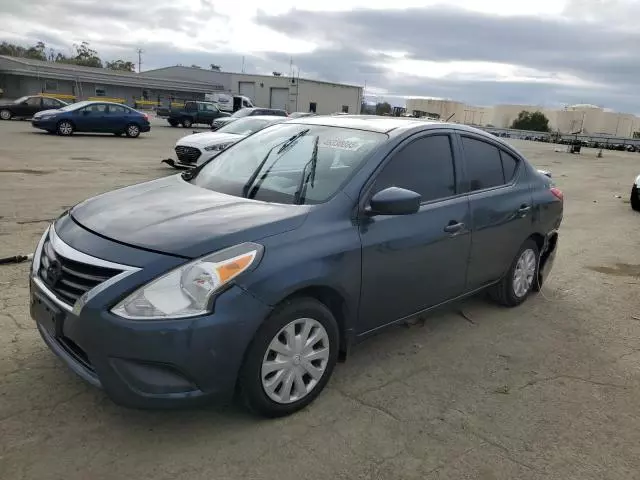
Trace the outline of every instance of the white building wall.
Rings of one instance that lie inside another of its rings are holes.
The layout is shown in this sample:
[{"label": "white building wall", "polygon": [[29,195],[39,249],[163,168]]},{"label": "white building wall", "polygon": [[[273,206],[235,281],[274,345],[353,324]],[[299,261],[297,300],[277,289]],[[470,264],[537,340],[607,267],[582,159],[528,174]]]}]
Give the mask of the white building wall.
[{"label": "white building wall", "polygon": [[241,82],[246,89],[247,82],[253,82],[255,86],[255,96],[252,100],[256,106],[265,107],[271,107],[271,88],[285,88],[289,90],[288,112],[300,111],[309,112],[311,103],[316,103],[316,114],[330,114],[343,111],[343,106],[347,107],[348,113],[359,114],[362,97],[362,87],[328,83],[282,76],[281,77],[230,73],[230,88],[233,93],[239,92]]}]

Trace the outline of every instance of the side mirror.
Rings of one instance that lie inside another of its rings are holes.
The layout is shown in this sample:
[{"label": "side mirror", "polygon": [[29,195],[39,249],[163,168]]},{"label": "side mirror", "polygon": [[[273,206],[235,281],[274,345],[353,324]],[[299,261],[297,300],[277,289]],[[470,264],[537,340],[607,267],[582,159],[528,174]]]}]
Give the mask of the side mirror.
[{"label": "side mirror", "polygon": [[389,187],[375,194],[371,199],[367,212],[369,216],[378,215],[408,215],[418,212],[421,202],[421,195],[413,191],[396,187]]}]

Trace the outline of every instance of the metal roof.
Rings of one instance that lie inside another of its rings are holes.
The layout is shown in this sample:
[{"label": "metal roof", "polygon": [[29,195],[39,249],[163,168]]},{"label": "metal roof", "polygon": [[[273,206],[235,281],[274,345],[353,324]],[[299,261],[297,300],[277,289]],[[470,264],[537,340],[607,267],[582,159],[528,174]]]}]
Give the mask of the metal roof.
[{"label": "metal roof", "polygon": [[192,70],[216,74],[229,75],[235,75],[259,78],[267,80],[268,79],[293,79],[297,81],[330,85],[363,89],[363,86],[359,85],[312,79],[301,77],[283,75],[277,76],[265,74],[247,73],[229,72],[213,70],[208,70],[204,68],[186,66],[182,65],[174,65],[145,71],[140,74],[143,76],[149,73],[154,73],[174,69]]},{"label": "metal roof", "polygon": [[138,73],[117,71],[101,68],[89,67],[17,57],[13,57],[0,55],[0,72],[9,74],[54,79],[96,83],[100,84],[129,86],[134,87],[184,91],[200,93],[207,93],[223,89],[223,85],[213,82],[202,82],[169,78],[162,78],[142,76]]}]

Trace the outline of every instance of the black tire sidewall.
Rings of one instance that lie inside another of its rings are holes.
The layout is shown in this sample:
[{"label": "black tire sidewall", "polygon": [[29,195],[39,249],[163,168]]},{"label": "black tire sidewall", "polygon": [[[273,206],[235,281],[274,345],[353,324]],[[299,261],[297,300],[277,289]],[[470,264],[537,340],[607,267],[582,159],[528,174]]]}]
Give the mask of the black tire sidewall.
[{"label": "black tire sidewall", "polygon": [[636,187],[632,187],[631,195],[630,196],[630,200],[631,208],[636,211],[640,211],[640,200],[638,197],[638,188]]},{"label": "black tire sidewall", "polygon": [[[524,302],[534,289],[534,283],[538,281],[540,258],[540,254],[538,246],[532,239],[528,239],[521,247],[516,255],[508,272],[508,273],[503,280],[504,284],[503,285],[508,303],[515,306]],[[513,277],[519,259],[523,252],[528,249],[533,249],[536,259],[536,268],[534,273],[532,285],[527,293],[523,296],[519,297],[515,294],[513,286]]]},{"label": "black tire sidewall", "polygon": [[[338,359],[339,341],[339,331],[337,323],[330,310],[323,303],[311,298],[295,298],[278,307],[274,311],[258,330],[247,350],[239,379],[239,387],[240,393],[245,403],[253,412],[268,417],[278,417],[291,414],[303,408],[312,402],[323,390],[330,378]],[[282,327],[299,318],[311,318],[322,324],[328,334],[330,345],[330,353],[327,367],[322,378],[313,391],[298,401],[288,404],[279,404],[270,399],[264,391],[262,386],[261,371],[264,355],[269,344]]]}]

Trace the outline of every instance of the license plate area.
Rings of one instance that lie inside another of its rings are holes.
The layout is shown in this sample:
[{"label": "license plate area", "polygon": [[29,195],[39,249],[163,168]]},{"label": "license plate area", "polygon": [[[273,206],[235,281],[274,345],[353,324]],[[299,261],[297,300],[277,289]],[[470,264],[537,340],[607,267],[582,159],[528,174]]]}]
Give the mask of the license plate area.
[{"label": "license plate area", "polygon": [[54,337],[59,338],[63,335],[64,312],[47,298],[37,293],[33,293],[31,301],[31,314],[38,324]]}]

